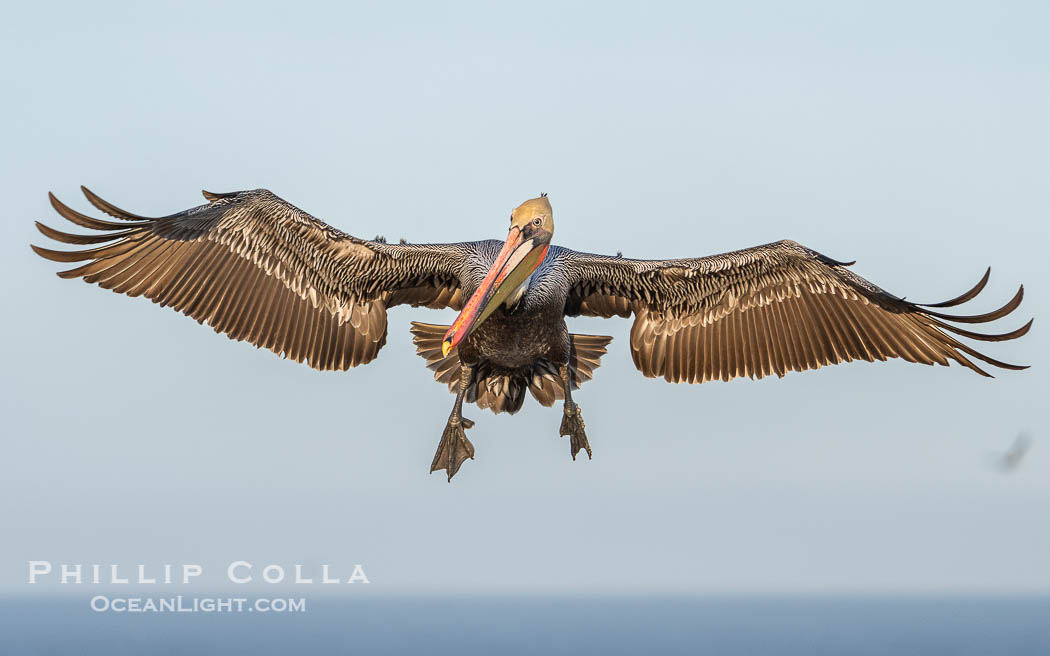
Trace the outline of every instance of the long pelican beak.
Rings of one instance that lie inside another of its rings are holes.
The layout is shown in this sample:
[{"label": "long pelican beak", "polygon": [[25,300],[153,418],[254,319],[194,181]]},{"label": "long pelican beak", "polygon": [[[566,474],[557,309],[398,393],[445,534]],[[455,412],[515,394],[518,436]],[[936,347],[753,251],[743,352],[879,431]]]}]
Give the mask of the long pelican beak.
[{"label": "long pelican beak", "polygon": [[479,287],[469,299],[443,339],[442,351],[445,356],[462,341],[475,327],[479,325],[496,309],[533,273],[545,256],[549,247],[549,238],[539,241],[534,237],[526,238],[518,226],[512,225],[506,241],[492,266]]}]

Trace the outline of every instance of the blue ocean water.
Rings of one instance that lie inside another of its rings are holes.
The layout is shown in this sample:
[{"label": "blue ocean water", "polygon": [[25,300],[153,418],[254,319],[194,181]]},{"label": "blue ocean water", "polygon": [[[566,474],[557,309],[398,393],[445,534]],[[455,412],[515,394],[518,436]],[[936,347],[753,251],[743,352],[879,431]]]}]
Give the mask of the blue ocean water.
[{"label": "blue ocean water", "polygon": [[6,654],[175,654],[244,653],[259,654],[318,653],[381,654],[603,654],[832,655],[1050,655],[1050,598],[996,599],[985,598],[953,599],[710,598],[696,599],[513,599],[491,598],[349,600],[334,598],[309,598],[307,612],[290,614],[207,614],[95,613],[85,600],[7,599],[0,600],[0,651]]}]

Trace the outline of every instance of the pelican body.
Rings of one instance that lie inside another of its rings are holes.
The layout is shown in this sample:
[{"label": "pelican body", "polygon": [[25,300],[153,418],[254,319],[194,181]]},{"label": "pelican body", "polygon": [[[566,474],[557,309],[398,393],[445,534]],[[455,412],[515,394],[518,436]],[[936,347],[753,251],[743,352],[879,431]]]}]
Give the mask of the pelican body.
[{"label": "pelican body", "polygon": [[460,311],[451,326],[412,322],[413,342],[438,381],[447,385],[456,398],[430,468],[445,471],[449,481],[476,451],[464,432],[475,424],[463,416],[464,401],[495,412],[517,412],[529,394],[546,407],[564,401],[560,435],[569,437],[570,455],[593,454],[573,391],[592,378],[612,337],[569,333],[566,316],[635,317],[629,340],[634,364],[646,376],[691,383],[803,371],[842,362],[896,358],[929,365],[956,363],[988,377],[974,359],[1005,370],[1027,368],[995,360],[958,339],[1001,341],[1023,337],[1033,321],[1004,334],[977,333],[959,326],[999,320],[1021,304],[1023,287],[1001,309],[981,314],[958,315],[939,312],[974,299],[987,285],[989,270],[971,290],[942,303],[918,304],[893,295],[848,270],[849,265],[787,240],[714,256],[664,260],[641,260],[584,253],[553,245],[553,209],[546,195],[526,201],[512,211],[507,239],[439,244],[387,244],[384,239],[364,240],[341,232],[265,190],[204,194],[208,203],[166,217],[150,218],[126,212],[82,187],[90,204],[119,221],[104,220],[77,212],[50,195],[51,204],[62,217],[96,234],[70,234],[36,223],[42,234],[57,241],[89,248],[62,251],[32,246],[38,254],[53,261],[84,263],[58,274],[169,306],[227,335],[321,370],[343,370],[373,361],[387,339],[387,309],[399,304]]}]

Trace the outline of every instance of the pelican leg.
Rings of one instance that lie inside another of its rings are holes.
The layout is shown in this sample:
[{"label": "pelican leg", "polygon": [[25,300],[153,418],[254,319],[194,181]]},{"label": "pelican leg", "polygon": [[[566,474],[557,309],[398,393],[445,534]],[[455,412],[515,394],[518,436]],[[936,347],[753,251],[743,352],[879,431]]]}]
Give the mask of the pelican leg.
[{"label": "pelican leg", "polygon": [[585,427],[580,406],[572,401],[571,394],[572,385],[574,376],[571,369],[568,365],[562,365],[560,373],[565,385],[564,389],[565,401],[563,411],[563,417],[560,428],[560,436],[570,436],[570,452],[574,461],[581,450],[586,450],[589,460],[592,456],[592,451],[585,432]]},{"label": "pelican leg", "polygon": [[466,438],[465,430],[474,427],[474,422],[462,416],[462,406],[466,390],[469,384],[472,372],[472,368],[468,366],[461,366],[460,373],[460,383],[453,409],[443,433],[430,469],[430,473],[445,469],[449,483],[465,460],[474,458],[474,445]]}]

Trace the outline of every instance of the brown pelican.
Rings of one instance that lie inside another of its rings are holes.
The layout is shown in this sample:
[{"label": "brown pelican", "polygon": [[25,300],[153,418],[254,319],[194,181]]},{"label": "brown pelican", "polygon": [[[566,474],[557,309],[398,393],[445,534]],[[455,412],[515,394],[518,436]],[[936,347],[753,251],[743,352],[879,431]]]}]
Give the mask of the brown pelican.
[{"label": "brown pelican", "polygon": [[898,358],[928,365],[955,362],[988,377],[972,359],[1005,369],[1026,368],[992,359],[953,337],[999,342],[1023,336],[1033,321],[1005,334],[980,334],[953,325],[983,323],[1006,316],[1020,305],[1024,287],[999,310],[965,317],[938,312],[974,299],[987,284],[989,272],[968,292],[945,302],[920,305],[892,295],[846,269],[853,263],[839,262],[792,241],[781,241],[738,251],[694,259],[640,260],[578,252],[551,244],[554,228],[552,207],[546,195],[526,201],[512,211],[507,239],[437,244],[387,244],[382,238],[363,240],[337,230],[265,190],[203,194],[209,203],[164,217],[149,218],[123,211],[82,187],[89,203],[120,222],[85,216],[49,196],[55,210],[71,222],[102,234],[70,234],[36,223],[41,233],[62,243],[93,246],[84,250],[58,251],[32,246],[39,255],[58,262],[86,262],[60,274],[173,308],[228,335],[321,370],[342,370],[372,361],[387,340],[387,308],[402,304],[460,310],[452,326],[412,323],[415,345],[437,379],[456,395],[430,471],[445,470],[449,481],[475,449],[464,433],[474,424],[461,413],[464,401],[498,413],[519,411],[528,392],[543,406],[564,400],[560,435],[570,437],[570,453],[591,452],[580,409],[571,393],[592,377],[612,337],[569,333],[566,316],[635,317],[629,340],[634,364],[645,376],[692,383],[802,371],[841,362]]}]

